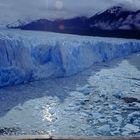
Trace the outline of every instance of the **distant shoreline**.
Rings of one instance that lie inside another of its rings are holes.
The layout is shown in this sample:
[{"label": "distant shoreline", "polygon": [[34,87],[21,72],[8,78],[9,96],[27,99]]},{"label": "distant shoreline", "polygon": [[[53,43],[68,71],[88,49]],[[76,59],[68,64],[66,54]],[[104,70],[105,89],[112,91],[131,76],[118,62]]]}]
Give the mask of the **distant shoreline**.
[{"label": "distant shoreline", "polygon": [[69,29],[61,30],[55,28],[53,29],[48,29],[44,28],[44,30],[42,26],[42,28],[26,27],[16,27],[18,28],[14,27],[16,28],[12,27],[14,28],[7,28],[10,29],[18,29],[32,31],[42,31],[47,32],[62,33],[71,34],[85,36],[91,36],[106,37],[120,38],[133,39],[140,39],[140,30],[107,30],[95,29],[97,28],[90,30],[92,29],[86,29],[80,30],[82,29],[74,30]]}]

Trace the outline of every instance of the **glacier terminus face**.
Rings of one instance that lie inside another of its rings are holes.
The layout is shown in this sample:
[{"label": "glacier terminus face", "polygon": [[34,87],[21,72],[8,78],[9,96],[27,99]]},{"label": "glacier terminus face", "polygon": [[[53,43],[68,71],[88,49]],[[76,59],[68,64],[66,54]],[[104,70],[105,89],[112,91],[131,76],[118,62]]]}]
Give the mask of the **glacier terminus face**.
[{"label": "glacier terminus face", "polygon": [[0,33],[0,87],[9,86],[28,82],[38,80],[44,79],[61,77],[70,76],[82,71],[87,68],[95,64],[112,60],[113,59],[126,56],[133,53],[140,51],[140,40],[122,39],[109,38],[91,37],[55,33],[43,32],[23,31],[19,30],[1,30]]}]

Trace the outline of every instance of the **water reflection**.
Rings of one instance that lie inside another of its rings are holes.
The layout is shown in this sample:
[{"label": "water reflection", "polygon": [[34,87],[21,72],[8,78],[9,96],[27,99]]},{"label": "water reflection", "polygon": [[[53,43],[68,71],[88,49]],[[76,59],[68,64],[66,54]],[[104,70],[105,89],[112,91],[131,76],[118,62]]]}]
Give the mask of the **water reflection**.
[{"label": "water reflection", "polygon": [[44,110],[43,111],[43,121],[47,120],[49,122],[53,122],[54,118],[54,117],[49,111],[50,108],[49,105],[46,105]]}]

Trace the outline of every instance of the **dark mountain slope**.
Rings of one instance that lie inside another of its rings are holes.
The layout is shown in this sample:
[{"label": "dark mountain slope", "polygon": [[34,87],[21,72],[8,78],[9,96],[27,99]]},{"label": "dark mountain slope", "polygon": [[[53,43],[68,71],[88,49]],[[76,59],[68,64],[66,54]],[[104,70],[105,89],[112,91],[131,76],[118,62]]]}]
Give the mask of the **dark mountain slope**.
[{"label": "dark mountain slope", "polygon": [[113,7],[101,13],[99,13],[89,18],[85,17],[78,17],[70,19],[61,19],[53,21],[52,21],[45,19],[41,19],[33,21],[27,24],[19,24],[19,26],[15,26],[9,25],[6,27],[11,28],[18,28],[24,30],[36,30],[47,31],[63,33],[76,34],[80,35],[99,36],[115,37],[132,38],[136,38],[140,39],[140,10],[138,11],[130,11],[126,10],[121,7]]}]

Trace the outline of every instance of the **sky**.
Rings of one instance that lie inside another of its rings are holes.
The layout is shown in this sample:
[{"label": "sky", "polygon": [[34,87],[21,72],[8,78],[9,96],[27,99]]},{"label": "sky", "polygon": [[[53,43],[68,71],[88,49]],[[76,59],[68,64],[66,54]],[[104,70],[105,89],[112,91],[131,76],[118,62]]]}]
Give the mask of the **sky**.
[{"label": "sky", "polygon": [[0,0],[0,24],[10,23],[14,22],[19,19],[23,20],[32,20],[44,18],[50,19],[52,20],[60,18],[71,18],[77,16],[90,16],[94,15],[94,14],[105,10],[113,6],[119,5],[123,6],[132,10],[135,10],[140,9],[140,0]]}]

